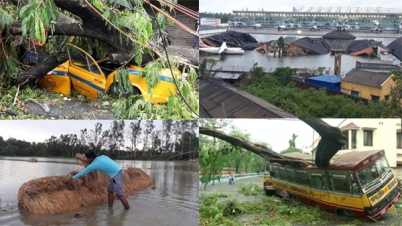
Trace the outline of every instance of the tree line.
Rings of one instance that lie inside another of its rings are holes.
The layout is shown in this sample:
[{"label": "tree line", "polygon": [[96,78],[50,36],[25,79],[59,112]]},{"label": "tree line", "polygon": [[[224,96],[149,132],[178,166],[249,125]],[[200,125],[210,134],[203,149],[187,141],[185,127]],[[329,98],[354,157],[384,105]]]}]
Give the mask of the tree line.
[{"label": "tree line", "polygon": [[102,123],[97,122],[92,130],[87,128],[81,129],[79,134],[62,134],[58,137],[53,135],[43,142],[29,142],[13,138],[5,140],[0,135],[0,155],[7,156],[28,156],[59,157],[74,157],[76,153],[82,153],[89,150],[93,150],[99,155],[107,155],[113,158],[136,159],[186,160],[198,158],[198,121],[194,120],[165,120],[161,121],[153,120],[132,121],[126,127],[126,122],[115,120],[111,124],[109,129],[104,129]]}]

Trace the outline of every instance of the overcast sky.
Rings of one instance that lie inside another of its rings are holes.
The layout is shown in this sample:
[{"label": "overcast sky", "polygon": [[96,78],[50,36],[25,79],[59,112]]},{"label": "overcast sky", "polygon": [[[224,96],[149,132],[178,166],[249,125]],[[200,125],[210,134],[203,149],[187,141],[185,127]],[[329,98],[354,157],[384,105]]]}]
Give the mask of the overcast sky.
[{"label": "overcast sky", "polygon": [[[31,142],[40,142],[44,141],[49,138],[53,135],[58,137],[62,134],[75,134],[79,135],[81,129],[93,130],[95,128],[95,124],[99,122],[103,124],[102,131],[109,129],[111,124],[112,120],[46,120],[0,120],[0,134],[5,140],[11,137],[14,138]],[[126,129],[132,121],[126,119],[125,123]],[[161,121],[157,119],[159,125],[161,125]]]},{"label": "overcast sky", "polygon": [[402,1],[398,0],[386,0],[378,1],[368,0],[364,1],[360,0],[329,0],[323,1],[301,0],[282,0],[278,1],[256,0],[249,1],[233,0],[199,0],[199,8],[200,12],[228,13],[232,13],[233,10],[241,10],[246,8],[250,11],[256,11],[262,8],[266,11],[292,11],[293,7],[299,7],[303,6],[308,7],[321,7],[374,7],[397,8],[402,9]]},{"label": "overcast sky", "polygon": [[[242,132],[249,133],[252,141],[256,141],[265,142],[269,144],[274,151],[279,152],[288,148],[289,146],[289,141],[292,137],[293,133],[297,135],[296,142],[296,147],[302,149],[306,151],[312,151],[309,147],[313,142],[319,135],[308,125],[301,121],[297,119],[231,119],[233,125],[240,129]],[[337,127],[344,119],[324,119],[329,125]]]}]

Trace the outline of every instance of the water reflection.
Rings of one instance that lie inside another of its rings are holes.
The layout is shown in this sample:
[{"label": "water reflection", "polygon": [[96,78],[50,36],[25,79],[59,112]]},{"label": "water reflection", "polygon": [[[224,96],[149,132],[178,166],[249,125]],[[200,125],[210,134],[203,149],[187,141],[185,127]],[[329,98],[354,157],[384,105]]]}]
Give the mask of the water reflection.
[{"label": "water reflection", "polygon": [[[198,225],[198,194],[199,190],[198,175],[198,164],[184,162],[138,161],[118,160],[117,162],[125,168],[130,167],[135,167],[140,168],[151,176],[155,182],[155,186],[144,191],[136,192],[127,198],[132,209],[125,211],[119,200],[115,200],[113,208],[108,208],[106,203],[83,208],[75,211],[53,215],[34,215],[18,209],[17,195],[19,187],[25,182],[40,177],[56,175],[63,175],[73,170],[80,170],[84,167],[74,164],[75,160],[70,159],[38,158],[39,162],[35,163],[25,162],[24,158],[2,158],[0,161],[0,197],[2,201],[0,212],[0,225],[36,225],[41,223],[46,225],[50,224],[77,225]],[[83,213],[83,217],[77,218],[73,216],[78,212]]]}]

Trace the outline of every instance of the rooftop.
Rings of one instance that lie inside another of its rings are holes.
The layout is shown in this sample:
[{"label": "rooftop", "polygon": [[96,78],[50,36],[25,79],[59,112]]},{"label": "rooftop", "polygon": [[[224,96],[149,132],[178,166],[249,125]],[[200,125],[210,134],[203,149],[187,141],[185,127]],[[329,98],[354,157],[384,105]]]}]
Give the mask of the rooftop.
[{"label": "rooftop", "polygon": [[199,81],[200,91],[200,109],[203,108],[203,113],[214,118],[290,118],[296,118],[293,115],[261,99],[239,89],[231,85],[220,80],[205,77],[201,77]]},{"label": "rooftop", "polygon": [[354,69],[345,76],[342,80],[343,81],[350,82],[363,85],[369,86],[377,88],[381,88],[382,84],[392,76],[388,74],[382,74],[370,71],[360,70],[358,70]]},{"label": "rooftop", "polygon": [[316,13],[316,12],[323,13],[327,13],[325,12],[332,13],[402,13],[402,9],[393,8],[377,7],[308,7],[302,6],[300,7],[293,7],[293,12],[307,12]]},{"label": "rooftop", "polygon": [[310,80],[321,81],[329,83],[340,83],[341,81],[341,76],[329,75],[319,75],[321,76],[309,77],[308,80]]}]

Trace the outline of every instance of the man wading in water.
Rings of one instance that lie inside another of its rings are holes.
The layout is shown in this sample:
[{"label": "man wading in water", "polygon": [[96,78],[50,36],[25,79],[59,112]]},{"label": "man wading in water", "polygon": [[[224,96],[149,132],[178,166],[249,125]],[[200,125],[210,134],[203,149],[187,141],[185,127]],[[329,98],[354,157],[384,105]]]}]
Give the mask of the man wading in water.
[{"label": "man wading in water", "polygon": [[113,203],[114,193],[115,193],[122,203],[125,209],[131,209],[124,195],[124,172],[121,166],[107,156],[102,155],[97,157],[95,152],[90,151],[85,153],[86,158],[90,164],[83,170],[75,175],[66,182],[67,183],[71,182],[73,179],[77,179],[93,171],[98,170],[108,175],[111,179],[110,183],[107,188],[108,190],[108,203],[109,207],[113,207]]}]

